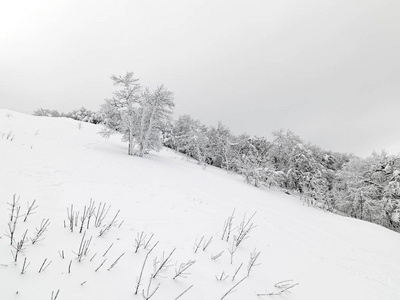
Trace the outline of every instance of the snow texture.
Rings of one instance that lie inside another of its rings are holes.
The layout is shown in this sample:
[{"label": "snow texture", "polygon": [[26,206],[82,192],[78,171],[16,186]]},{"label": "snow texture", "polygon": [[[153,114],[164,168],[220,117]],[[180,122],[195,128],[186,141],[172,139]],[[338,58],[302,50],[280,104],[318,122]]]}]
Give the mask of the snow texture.
[{"label": "snow texture", "polygon": [[[35,117],[2,109],[0,113],[0,234],[0,299],[51,299],[59,289],[58,299],[143,299],[142,291],[146,292],[155,257],[158,261],[173,252],[167,265],[151,282],[150,293],[160,284],[158,289],[151,299],[175,299],[192,285],[179,299],[219,299],[246,275],[251,253],[261,252],[248,278],[241,282],[225,299],[363,299],[400,299],[400,235],[377,225],[329,213],[304,205],[298,198],[278,191],[256,188],[245,183],[240,176],[226,174],[223,170],[211,167],[203,168],[193,161],[167,148],[143,158],[126,155],[126,146],[117,135],[107,140],[98,135],[99,126],[64,118]],[[27,210],[27,204],[36,199],[37,209],[24,223],[22,217],[18,219],[15,232],[16,242],[28,228],[27,236],[33,238],[43,219],[49,219],[50,224],[42,239],[32,245],[28,239],[15,264],[11,251],[15,251],[6,235],[10,218],[9,206],[15,193],[18,197],[22,216]],[[84,206],[89,204],[91,198],[97,207],[101,202],[112,206],[101,227],[96,228],[92,220],[83,240],[92,239],[86,254],[79,263],[77,256],[84,232],[79,233],[79,225],[71,232],[68,225],[67,207],[83,214]],[[236,230],[244,215],[248,218],[257,211],[252,221],[255,226],[233,255],[232,265],[229,252]],[[296,285],[280,296],[258,296],[256,295],[281,291],[273,285],[285,279]],[[233,231],[229,242],[222,241],[223,225],[234,209]],[[142,232],[148,236],[154,234],[147,251],[141,246],[135,254],[135,241]],[[196,261],[187,271],[186,277],[173,278],[180,264]],[[158,241],[157,245],[148,256],[138,294],[134,294],[146,253]],[[203,252],[203,242],[195,254],[195,245],[204,235],[204,240],[214,239]],[[99,232],[112,220],[120,209],[116,222],[99,238]],[[43,272],[39,270],[45,259],[52,262]],[[241,263],[244,264],[232,282],[232,277]],[[29,267],[21,274],[25,257]],[[222,251],[222,255],[214,260],[210,258]],[[230,277],[219,282],[222,273]],[[119,257],[119,261],[110,268]]]}]

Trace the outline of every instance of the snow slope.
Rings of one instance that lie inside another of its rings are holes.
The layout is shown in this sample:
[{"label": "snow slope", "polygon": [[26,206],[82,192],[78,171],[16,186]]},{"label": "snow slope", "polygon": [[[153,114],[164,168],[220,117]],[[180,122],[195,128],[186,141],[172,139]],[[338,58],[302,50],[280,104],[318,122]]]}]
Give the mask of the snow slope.
[{"label": "snow slope", "polygon": [[[212,167],[205,169],[183,156],[167,149],[143,158],[127,156],[127,146],[116,136],[106,140],[97,134],[101,127],[64,118],[35,117],[2,109],[0,113],[0,299],[51,299],[52,292],[60,290],[57,299],[143,299],[142,290],[147,288],[150,276],[153,272],[153,260],[176,249],[171,258],[170,267],[153,281],[150,289],[159,288],[151,299],[175,299],[184,291],[193,285],[180,299],[219,299],[247,274],[247,264],[254,249],[261,253],[249,276],[224,299],[267,299],[271,296],[257,296],[257,293],[279,292],[273,285],[286,279],[299,284],[280,296],[271,297],[280,299],[400,299],[400,235],[373,224],[332,214],[306,206],[296,197],[276,191],[255,188],[244,183],[240,177]],[[112,205],[104,223],[111,221],[119,209],[117,224],[99,238],[100,229],[91,224],[85,235],[87,239],[92,236],[88,255],[80,262],[75,258],[83,236],[77,226],[72,233],[68,227],[67,208],[73,204],[74,210],[82,212],[90,200]],[[9,238],[5,235],[8,229],[9,213],[8,208],[14,194],[20,197],[21,214],[25,213],[29,204],[35,199],[38,206],[36,213],[28,217],[26,223],[18,219],[15,236],[17,241],[28,228],[27,236],[33,237],[42,219],[49,218],[51,223],[44,235],[45,239],[33,245],[29,242],[14,264]],[[234,253],[232,265],[228,248],[231,243],[221,240],[223,224],[235,208],[234,228],[240,223],[245,213],[248,218],[256,211],[253,221],[256,226]],[[135,253],[134,240],[140,232],[154,236],[149,245],[159,242],[150,254],[145,267],[138,295],[133,294],[147,251],[142,247]],[[190,260],[197,261],[188,269],[187,278],[179,277],[173,280],[176,267]],[[214,237],[208,248],[194,252],[194,244],[202,238]],[[38,272],[45,258],[52,262],[45,271]],[[230,276],[221,282],[215,278],[223,272]],[[21,274],[24,258],[30,264],[25,273]],[[232,276],[242,262],[243,265],[232,282]],[[212,260],[211,256],[224,251],[218,259]],[[114,261],[123,254],[117,264],[108,271]],[[104,265],[95,271],[105,259]],[[64,259],[59,255],[64,250]]]}]

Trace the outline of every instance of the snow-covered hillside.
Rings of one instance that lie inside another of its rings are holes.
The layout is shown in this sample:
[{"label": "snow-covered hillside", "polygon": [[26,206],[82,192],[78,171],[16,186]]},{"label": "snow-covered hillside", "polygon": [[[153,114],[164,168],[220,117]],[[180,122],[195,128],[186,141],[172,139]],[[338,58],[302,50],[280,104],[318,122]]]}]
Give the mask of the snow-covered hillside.
[{"label": "snow-covered hillside", "polygon": [[[175,249],[164,271],[152,280],[149,293],[159,287],[151,299],[220,299],[237,283],[236,291],[227,295],[224,299],[325,299],[400,299],[400,235],[377,225],[328,213],[305,205],[296,197],[276,191],[255,188],[244,183],[241,178],[211,167],[204,169],[189,159],[168,149],[140,158],[127,155],[127,147],[117,136],[107,140],[97,134],[101,127],[64,118],[36,117],[0,109],[0,299],[53,299],[59,289],[58,299],[145,299],[142,293],[147,294],[150,275],[154,273],[154,262],[166,257]],[[79,211],[81,217],[91,198],[98,209],[101,202],[112,206],[101,226],[95,228],[95,216],[80,234],[80,222],[70,231],[67,210]],[[231,263],[230,247],[244,216],[246,220],[257,212],[250,223],[256,225],[233,254]],[[49,219],[50,224],[42,239],[33,244],[28,239],[14,264],[15,248],[28,228],[27,237],[34,238],[43,219]],[[10,245],[9,231],[13,224],[10,220],[10,204],[15,193],[19,197],[20,217],[16,223],[14,247]],[[228,242],[221,240],[224,223],[234,211],[233,230]],[[184,277],[173,279],[180,264],[195,261]],[[143,244],[135,254],[135,241],[143,231],[147,241],[154,234],[145,250]],[[23,222],[27,207],[34,199],[39,207]],[[257,294],[278,293],[284,289],[286,284],[298,284],[280,296],[257,296]],[[80,262],[77,257],[82,240],[87,241],[91,240]],[[247,266],[252,253],[260,253],[247,278]],[[148,256],[136,296],[137,283],[148,251],[158,241],[157,245]],[[119,210],[115,223],[101,237],[98,233],[111,223]],[[283,283],[279,289],[273,285],[286,280],[293,280]],[[203,250],[204,242],[212,238],[211,243]],[[45,259],[47,268],[38,273]],[[223,273],[230,276],[224,280],[220,280]],[[24,263],[29,265],[21,275]],[[243,262],[234,279],[231,278]],[[200,245],[195,254],[195,243]],[[211,259],[223,251],[220,257]]]}]

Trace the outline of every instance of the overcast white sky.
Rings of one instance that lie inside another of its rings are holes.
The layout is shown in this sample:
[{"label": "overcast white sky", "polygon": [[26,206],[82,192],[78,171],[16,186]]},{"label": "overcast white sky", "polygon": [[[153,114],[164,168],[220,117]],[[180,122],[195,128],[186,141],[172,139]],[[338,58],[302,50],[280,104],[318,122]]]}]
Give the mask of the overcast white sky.
[{"label": "overcast white sky", "polygon": [[216,125],[220,120],[236,134],[246,132],[252,135],[271,137],[271,132],[281,128],[290,129],[305,140],[329,150],[354,153],[363,156],[384,148],[394,155],[400,152],[400,0],[253,0],[246,1],[228,0],[183,0],[179,1],[155,0],[83,0],[46,1],[17,0],[0,3],[0,107],[30,113],[41,107],[66,112],[83,106],[96,111],[106,98],[110,97],[114,88],[110,79],[111,74],[122,74],[132,70],[144,86],[154,87],[164,83],[175,95],[176,115],[187,113],[208,125]]}]

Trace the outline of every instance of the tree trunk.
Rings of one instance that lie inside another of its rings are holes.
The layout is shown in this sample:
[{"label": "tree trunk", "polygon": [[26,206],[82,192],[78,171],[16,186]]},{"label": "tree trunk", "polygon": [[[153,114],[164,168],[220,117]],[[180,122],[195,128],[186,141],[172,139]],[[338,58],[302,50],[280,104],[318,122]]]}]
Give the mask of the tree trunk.
[{"label": "tree trunk", "polygon": [[128,155],[134,155],[134,136],[133,132],[134,128],[134,119],[131,115],[131,119],[129,121],[129,136],[128,143],[129,141],[128,150]]},{"label": "tree trunk", "polygon": [[143,140],[141,143],[141,147],[140,156],[144,156],[144,153],[147,147],[151,132],[153,124],[154,117],[156,110],[157,106],[157,102],[156,102],[153,108],[151,115],[150,114],[149,124]]},{"label": "tree trunk", "polygon": [[142,151],[143,140],[144,138],[145,125],[146,111],[146,107],[143,107],[141,118],[140,125],[139,142],[138,140],[140,147],[140,156],[143,156],[144,151]]}]

